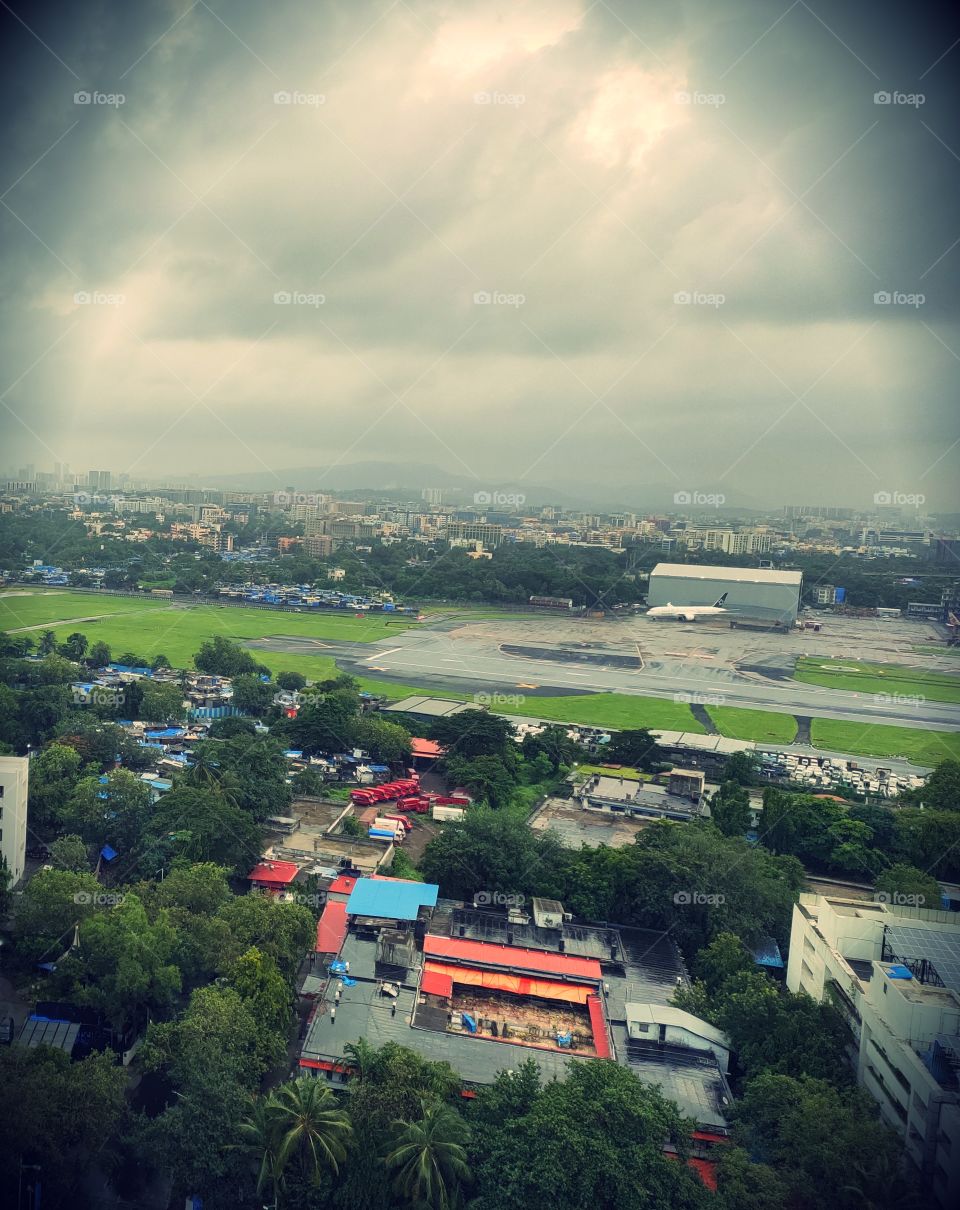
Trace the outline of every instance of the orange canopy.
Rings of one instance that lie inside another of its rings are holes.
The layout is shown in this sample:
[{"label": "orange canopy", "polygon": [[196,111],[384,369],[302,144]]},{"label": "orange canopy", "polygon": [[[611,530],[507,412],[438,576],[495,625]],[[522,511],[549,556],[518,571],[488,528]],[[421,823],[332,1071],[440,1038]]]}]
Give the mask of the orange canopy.
[{"label": "orange canopy", "polygon": [[545,999],[560,1000],[573,1003],[586,1004],[591,993],[589,987],[472,968],[449,965],[429,961],[425,965],[426,974],[446,975],[453,983],[482,987],[488,990],[502,991],[522,996],[533,996]]}]

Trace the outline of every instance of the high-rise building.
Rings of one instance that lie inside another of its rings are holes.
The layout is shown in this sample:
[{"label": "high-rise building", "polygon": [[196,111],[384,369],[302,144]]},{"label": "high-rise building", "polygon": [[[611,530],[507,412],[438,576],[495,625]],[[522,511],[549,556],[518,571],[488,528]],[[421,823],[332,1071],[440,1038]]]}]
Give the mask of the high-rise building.
[{"label": "high-rise building", "polygon": [[960,924],[953,913],[898,903],[895,894],[885,903],[803,893],[793,911],[786,987],[834,1003],[850,1030],[852,1060],[860,1086],[877,1102],[883,1120],[903,1138],[906,1158],[924,1204],[945,1209],[960,1204]]},{"label": "high-rise building", "polygon": [[23,876],[25,863],[29,769],[29,761],[26,757],[0,756],[0,854],[11,876],[11,885],[16,884]]},{"label": "high-rise building", "polygon": [[438,506],[442,504],[442,489],[429,487],[423,489],[421,493],[421,498],[427,503],[434,506]]}]

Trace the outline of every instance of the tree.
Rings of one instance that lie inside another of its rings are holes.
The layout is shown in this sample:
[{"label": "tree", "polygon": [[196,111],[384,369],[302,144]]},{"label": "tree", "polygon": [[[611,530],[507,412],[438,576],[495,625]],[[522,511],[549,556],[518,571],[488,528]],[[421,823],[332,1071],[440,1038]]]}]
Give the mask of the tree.
[{"label": "tree", "polygon": [[15,931],[18,951],[33,960],[55,961],[72,943],[74,927],[95,911],[95,902],[102,889],[93,874],[54,870],[41,870],[28,881],[20,897],[15,916]]},{"label": "tree", "polygon": [[950,759],[941,762],[928,777],[924,785],[904,796],[914,805],[923,805],[926,809],[934,811],[960,811],[960,760]]},{"label": "tree", "polygon": [[213,720],[207,735],[212,739],[232,739],[238,736],[252,736],[256,735],[255,724],[253,720],[236,716]]},{"label": "tree", "polygon": [[258,1056],[262,1066],[266,1069],[280,1062],[283,1058],[292,1015],[293,997],[290,987],[279,971],[275,960],[255,947],[251,947],[237,959],[226,972],[226,983],[237,991],[261,1028]]},{"label": "tree", "polygon": [[461,821],[449,825],[428,844],[420,864],[426,880],[440,883],[444,897],[469,900],[478,892],[500,892],[506,894],[538,895],[562,899],[566,856],[554,834],[535,832],[514,816],[478,805],[472,808]]},{"label": "tree", "polygon": [[50,846],[50,861],[55,869],[77,872],[89,871],[89,861],[87,847],[80,836],[73,834],[68,834],[54,840]]},{"label": "tree", "polygon": [[683,1163],[670,1162],[662,1151],[665,1141],[673,1144],[681,1160],[686,1158],[690,1125],[654,1084],[641,1082],[628,1068],[611,1062],[569,1063],[565,1079],[542,1084],[536,1065],[528,1060],[513,1074],[501,1073],[493,1085],[479,1090],[468,1116],[473,1131],[468,1158],[475,1177],[474,1210],[530,1210],[530,1206],[566,1210],[617,1205],[618,1210],[659,1210],[663,1207],[703,1210],[706,1195],[698,1177]]},{"label": "tree", "polygon": [[322,774],[315,768],[308,767],[295,773],[291,781],[291,788],[297,796],[322,797],[325,790],[325,781]]},{"label": "tree", "polygon": [[711,819],[725,836],[743,836],[751,826],[751,811],[748,791],[738,782],[724,781],[710,800]]},{"label": "tree", "polygon": [[160,682],[145,681],[142,685],[142,694],[139,708],[136,717],[152,722],[162,723],[183,720],[185,713],[184,696],[182,691],[177,685]]},{"label": "tree", "polygon": [[66,658],[76,662],[82,661],[89,645],[86,636],[78,632],[73,632],[68,637],[60,647],[58,652]]},{"label": "tree", "polygon": [[276,678],[276,682],[279,688],[290,692],[294,692],[305,688],[307,684],[307,679],[299,673],[294,671],[285,671],[278,674]]},{"label": "tree", "polygon": [[237,943],[244,949],[256,946],[262,952],[271,956],[286,979],[293,978],[305,954],[312,948],[316,933],[316,919],[306,907],[293,903],[281,902],[266,896],[251,894],[232,898],[218,911],[218,917],[227,923]]},{"label": "tree", "polygon": [[338,1105],[332,1089],[308,1075],[281,1086],[271,1100],[267,1111],[278,1133],[277,1163],[281,1172],[293,1161],[311,1184],[319,1184],[323,1172],[328,1169],[336,1173],[345,1159],[352,1132],[350,1118]]},{"label": "tree", "polygon": [[941,891],[938,881],[923,871],[904,863],[896,863],[878,875],[875,881],[875,891],[891,901],[909,904],[936,910],[941,906]]},{"label": "tree", "polygon": [[153,897],[157,906],[182,910],[193,915],[212,916],[232,898],[227,881],[228,870],[222,866],[211,863],[195,863],[176,867],[156,886]]},{"label": "tree", "polygon": [[459,756],[447,757],[444,761],[444,775],[451,785],[465,787],[474,798],[484,801],[493,808],[497,809],[507,806],[511,800],[517,785],[516,773],[506,766],[502,758],[493,754],[467,759]]},{"label": "tree", "polygon": [[85,843],[99,847],[109,844],[121,854],[130,854],[142,836],[149,819],[150,793],[143,781],[125,769],[119,769],[101,777],[87,777],[78,782],[73,794],[61,813],[61,822],[81,836]]},{"label": "tree", "polygon": [[394,1124],[394,1137],[384,1159],[386,1165],[394,1174],[393,1189],[402,1200],[413,1206],[444,1210],[459,1203],[459,1184],[470,1179],[470,1170],[466,1161],[466,1147],[470,1132],[466,1123],[449,1104],[425,1102],[419,1120],[408,1122],[399,1121]]},{"label": "tree", "polygon": [[456,756],[465,760],[486,756],[503,756],[515,746],[513,742],[513,725],[509,719],[480,709],[466,711],[437,719],[431,725],[431,737],[445,748],[447,757]]},{"label": "tree", "polygon": [[788,1201],[786,1186],[778,1173],[769,1165],[752,1162],[747,1152],[739,1147],[725,1146],[719,1149],[720,1156],[717,1171],[717,1201],[719,1210],[780,1210]]},{"label": "tree", "polygon": [[860,1210],[864,1205],[892,1206],[904,1188],[896,1176],[900,1148],[895,1134],[879,1121],[875,1106],[856,1088],[838,1088],[824,1080],[802,1076],[797,1078],[765,1072],[749,1082],[742,1100],[735,1107],[736,1137],[754,1158],[774,1168],[788,1189],[788,1204],[804,1210]]},{"label": "tree", "polygon": [[754,966],[753,960],[738,936],[727,931],[717,934],[709,944],[698,952],[695,961],[694,970],[697,978],[704,982],[709,993],[714,994],[732,977],[743,972],[752,971]]},{"label": "tree", "polygon": [[748,750],[735,753],[728,757],[724,765],[722,781],[727,782],[735,782],[741,786],[749,787],[757,785],[759,781],[758,763],[756,755]]},{"label": "tree", "polygon": [[56,650],[57,645],[55,636],[53,631],[45,630],[40,636],[37,646],[37,652],[42,657],[52,655]]},{"label": "tree", "polygon": [[371,758],[382,763],[393,764],[409,761],[411,750],[411,741],[409,733],[400,725],[373,718],[360,718],[355,722],[353,732],[355,744],[370,754]]},{"label": "tree", "polygon": [[256,716],[261,716],[267,713],[273,703],[277,691],[271,683],[262,681],[257,675],[245,674],[234,677],[232,704],[244,712]]},{"label": "tree", "polygon": [[105,668],[111,661],[111,654],[109,646],[100,640],[92,644],[87,655],[87,661],[93,668]]},{"label": "tree", "polygon": [[126,893],[115,906],[93,915],[80,926],[79,957],[72,955],[80,968],[70,972],[77,979],[73,995],[77,1002],[98,1008],[117,1028],[141,1022],[146,1010],[156,1017],[168,1015],[181,984],[180,973],[172,961],[177,938],[164,912],[151,924],[139,896]]},{"label": "tree", "polygon": [[72,747],[57,743],[51,743],[31,758],[28,803],[30,824],[34,830],[44,833],[58,820],[75,789],[83,762],[78,752]]},{"label": "tree", "polygon": [[620,731],[616,734],[607,749],[609,761],[632,766],[645,772],[656,772],[661,766],[664,757],[654,737],[646,727]]},{"label": "tree", "polygon": [[150,836],[167,841],[171,855],[193,863],[213,863],[247,872],[258,859],[262,849],[263,839],[261,830],[250,814],[227,799],[218,789],[201,789],[186,785],[178,785],[159,799],[150,822]]},{"label": "tree", "polygon": [[228,640],[221,636],[215,636],[212,640],[203,643],[194,657],[194,665],[200,672],[233,678],[245,674],[269,673],[268,669],[256,662],[252,656],[239,645]]},{"label": "tree", "polygon": [[14,1110],[0,1115],[0,1181],[8,1205],[13,1207],[17,1188],[26,1193],[25,1185],[31,1165],[39,1165],[44,1205],[61,1206],[77,1204],[77,1190],[94,1157],[99,1156],[113,1143],[125,1117],[126,1072],[109,1054],[97,1054],[74,1062],[63,1052],[46,1046],[33,1049],[15,1046],[0,1049],[0,1082]]}]

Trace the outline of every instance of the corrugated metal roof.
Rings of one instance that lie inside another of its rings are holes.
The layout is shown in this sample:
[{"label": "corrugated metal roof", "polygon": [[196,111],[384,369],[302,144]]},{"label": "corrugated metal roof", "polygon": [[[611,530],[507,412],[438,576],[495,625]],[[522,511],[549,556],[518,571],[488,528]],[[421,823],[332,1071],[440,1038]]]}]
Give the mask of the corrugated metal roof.
[{"label": "corrugated metal roof", "polygon": [[338,953],[345,937],[347,929],[346,912],[346,903],[341,901],[328,901],[317,924],[316,944],[315,948],[317,953]]},{"label": "corrugated metal roof", "polygon": [[348,914],[398,920],[415,920],[422,906],[433,907],[436,903],[439,889],[439,885],[396,880],[362,878],[356,884],[348,899],[346,907]]},{"label": "corrugated metal roof", "polygon": [[512,969],[538,971],[600,981],[601,973],[600,963],[594,959],[455,938],[429,935],[424,939],[424,953],[432,957],[464,961],[478,965]]},{"label": "corrugated metal roof", "polygon": [[287,861],[261,861],[249,874],[247,878],[251,881],[286,884],[293,881],[299,871],[299,867],[296,863]]},{"label": "corrugated metal roof", "polygon": [[650,576],[665,576],[696,580],[726,580],[738,582],[788,585],[792,587],[800,586],[802,579],[802,572],[798,570],[761,569],[728,567],[712,565],[658,563],[653,569]]}]

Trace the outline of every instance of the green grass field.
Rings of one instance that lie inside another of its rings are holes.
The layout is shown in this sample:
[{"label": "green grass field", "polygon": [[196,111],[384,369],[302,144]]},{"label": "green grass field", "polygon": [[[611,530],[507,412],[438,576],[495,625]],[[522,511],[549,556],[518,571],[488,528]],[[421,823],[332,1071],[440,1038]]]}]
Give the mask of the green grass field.
[{"label": "green grass field", "polygon": [[834,688],[855,693],[899,695],[924,698],[933,701],[960,703],[960,676],[948,673],[919,670],[896,665],[841,660],[799,659],[794,673],[797,680],[829,688]]},{"label": "green grass field", "polygon": [[[326,640],[373,642],[416,623],[387,621],[379,615],[299,614],[206,605],[174,607],[165,599],[115,597],[55,590],[28,590],[27,595],[0,594],[0,629],[15,630],[33,626],[50,626],[59,642],[78,629],[92,642],[104,640],[115,655],[128,651],[149,658],[163,652],[174,666],[191,666],[194,654],[204,641],[218,634],[236,642],[286,635]],[[685,702],[613,693],[526,697],[513,704],[492,706],[497,713],[538,717],[553,721],[622,729],[641,726],[664,730],[704,732]],[[960,758],[960,735],[878,725],[866,726],[818,719],[813,721],[812,738],[815,746],[862,755],[901,756],[929,766],[949,757]],[[910,693],[936,700],[960,702],[960,679],[944,674],[910,672],[893,666],[861,664],[851,673],[806,666],[829,662],[806,660],[799,679],[855,692]],[[786,744],[793,740],[796,726],[790,715],[727,707],[711,707],[709,713],[719,732],[727,737]],[[296,670],[314,682],[338,675],[337,663],[318,646],[314,654],[255,651],[256,658],[275,673]],[[472,694],[360,677],[361,688],[392,700],[423,693],[470,701]],[[462,612],[471,616],[508,617],[504,611],[481,609]],[[93,621],[77,622],[69,619],[102,615]]]},{"label": "green grass field", "polygon": [[629,767],[623,767],[615,769],[598,765],[583,764],[577,767],[576,772],[588,776],[596,775],[622,777],[626,780],[640,782],[647,782],[652,780],[652,775],[637,770]]},{"label": "green grass field", "polygon": [[23,590],[27,595],[21,595],[17,592],[0,593],[0,630],[13,630],[54,623],[70,619],[95,615],[117,615],[136,612],[141,613],[169,608],[169,602],[148,598],[141,600],[131,598],[67,592],[47,592]]},{"label": "green grass field", "polygon": [[761,742],[765,741],[784,745],[792,743],[796,736],[796,721],[792,715],[772,712],[731,707],[708,706],[707,711],[718,731],[723,737]]},{"label": "green grass field", "polygon": [[960,760],[960,733],[931,731],[883,725],[864,725],[833,720],[813,719],[811,726],[811,736],[814,746],[833,751],[880,757],[902,757],[921,765],[934,766],[947,759]]}]

